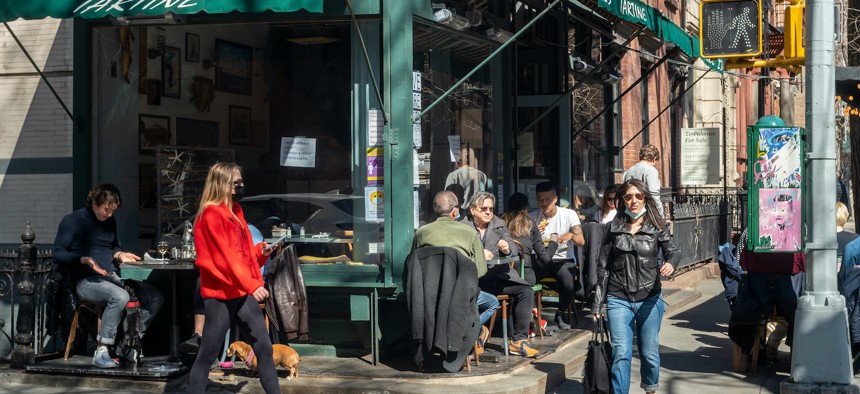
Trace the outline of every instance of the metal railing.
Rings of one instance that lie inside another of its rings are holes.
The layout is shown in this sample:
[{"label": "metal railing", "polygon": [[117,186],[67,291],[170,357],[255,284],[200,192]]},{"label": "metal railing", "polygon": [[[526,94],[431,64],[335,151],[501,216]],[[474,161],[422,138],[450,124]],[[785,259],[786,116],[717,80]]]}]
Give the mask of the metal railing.
[{"label": "metal railing", "polygon": [[[20,304],[20,292],[19,287],[22,281],[23,274],[17,250],[0,251],[0,361],[8,362],[15,345],[14,339]],[[36,355],[57,352],[55,340],[46,333],[46,295],[45,291],[47,279],[53,268],[52,256],[50,250],[38,250],[33,268],[33,304],[35,308],[35,314],[33,328],[34,349]]]},{"label": "metal railing", "polygon": [[725,242],[730,242],[734,233],[742,231],[744,220],[742,199],[739,197],[737,188],[697,188],[683,190],[672,193],[669,203],[673,229],[673,243],[683,252],[679,268],[681,268],[714,259],[717,253],[717,246]]}]

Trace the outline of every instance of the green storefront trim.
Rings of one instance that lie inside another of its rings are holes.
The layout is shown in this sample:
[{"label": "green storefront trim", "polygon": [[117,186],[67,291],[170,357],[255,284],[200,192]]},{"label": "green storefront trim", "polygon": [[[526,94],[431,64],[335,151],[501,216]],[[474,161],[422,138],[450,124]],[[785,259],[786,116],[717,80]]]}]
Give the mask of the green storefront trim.
[{"label": "green storefront trim", "polygon": [[[667,18],[658,10],[637,0],[598,0],[598,6],[609,11],[623,20],[645,26],[663,40],[678,46],[684,53],[693,58],[700,57],[699,40],[691,36],[674,22]],[[715,71],[723,72],[722,62],[702,59],[705,64]]]}]

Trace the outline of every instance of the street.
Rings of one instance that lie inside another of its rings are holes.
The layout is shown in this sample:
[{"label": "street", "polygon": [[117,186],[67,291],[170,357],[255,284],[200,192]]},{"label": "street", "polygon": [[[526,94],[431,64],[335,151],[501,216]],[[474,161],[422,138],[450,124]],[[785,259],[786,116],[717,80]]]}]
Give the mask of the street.
[{"label": "street", "polygon": [[[787,378],[790,372],[789,348],[783,344],[780,348],[779,363],[773,366],[760,365],[755,376],[744,373],[731,373],[731,342],[727,336],[728,322],[730,311],[723,295],[723,288],[719,279],[710,279],[700,283],[697,288],[703,296],[680,311],[664,318],[660,336],[661,352],[660,393],[691,393],[704,394],[729,392],[738,394],[757,393],[779,393],[779,383]],[[582,393],[581,370],[568,377],[568,381],[550,392],[559,394]],[[630,393],[640,392],[639,362],[634,346]]]}]

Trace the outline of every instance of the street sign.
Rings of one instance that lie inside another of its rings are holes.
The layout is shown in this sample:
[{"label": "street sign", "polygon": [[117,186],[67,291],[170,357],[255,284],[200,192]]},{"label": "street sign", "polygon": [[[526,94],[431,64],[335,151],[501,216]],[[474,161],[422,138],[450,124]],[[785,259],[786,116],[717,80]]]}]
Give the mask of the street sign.
[{"label": "street sign", "polygon": [[700,39],[701,57],[710,58],[756,57],[762,53],[762,10],[760,2],[751,0],[704,0],[700,5]]}]

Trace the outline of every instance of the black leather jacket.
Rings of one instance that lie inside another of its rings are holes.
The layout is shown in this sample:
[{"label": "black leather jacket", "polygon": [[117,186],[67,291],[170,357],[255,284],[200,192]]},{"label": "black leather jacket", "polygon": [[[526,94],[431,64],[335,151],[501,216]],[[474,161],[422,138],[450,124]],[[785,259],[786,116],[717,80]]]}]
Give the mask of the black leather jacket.
[{"label": "black leather jacket", "polygon": [[642,226],[636,234],[631,234],[624,226],[625,218],[615,218],[610,224],[600,254],[597,270],[597,281],[592,301],[592,310],[597,311],[604,300],[607,288],[620,288],[631,294],[644,290],[650,290],[659,284],[660,276],[659,271],[658,250],[662,251],[665,261],[677,267],[681,256],[679,251],[671,242],[667,226],[659,230],[649,223]]}]

